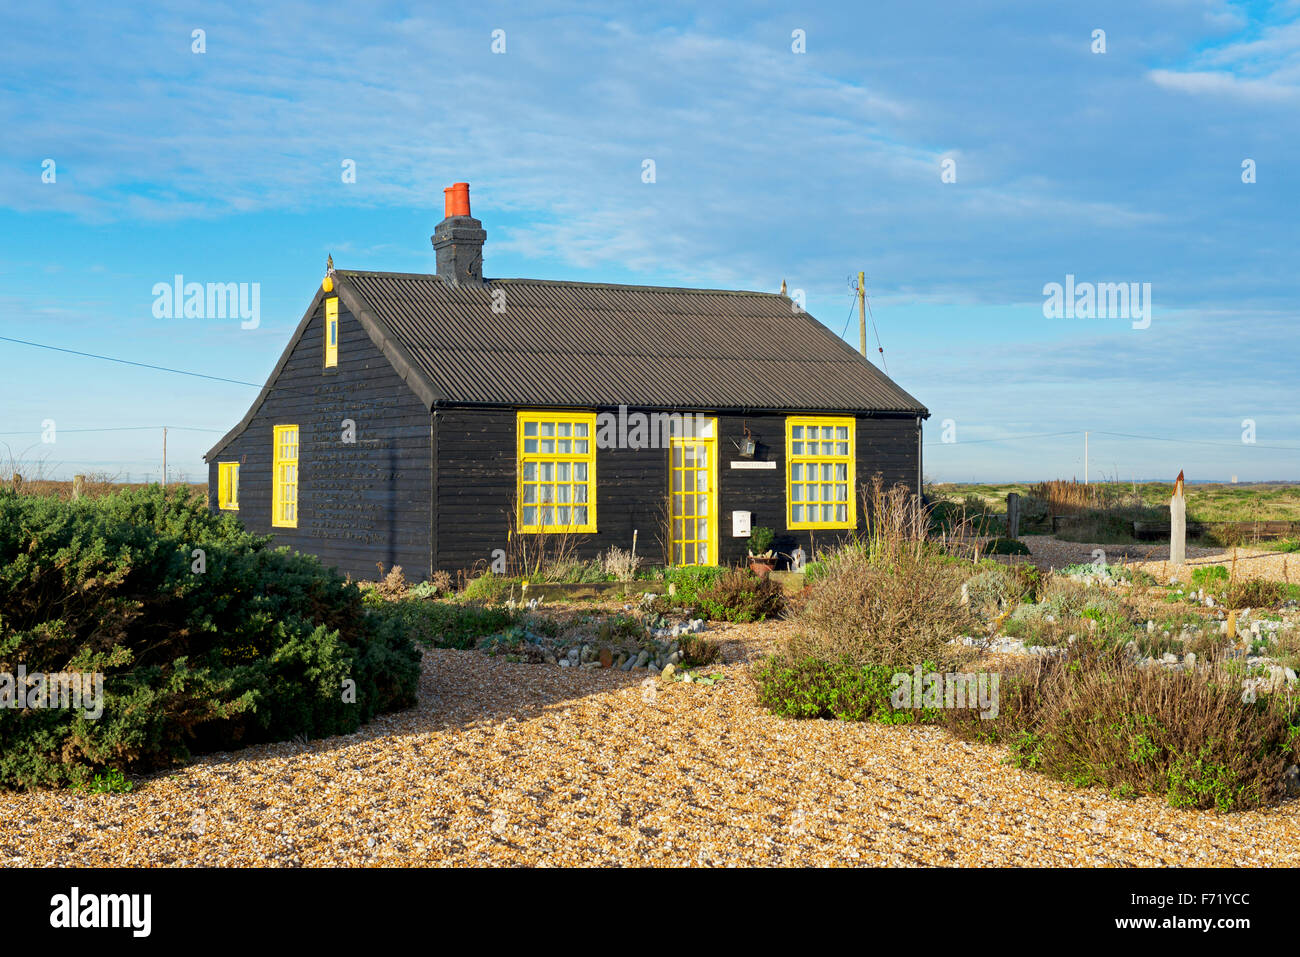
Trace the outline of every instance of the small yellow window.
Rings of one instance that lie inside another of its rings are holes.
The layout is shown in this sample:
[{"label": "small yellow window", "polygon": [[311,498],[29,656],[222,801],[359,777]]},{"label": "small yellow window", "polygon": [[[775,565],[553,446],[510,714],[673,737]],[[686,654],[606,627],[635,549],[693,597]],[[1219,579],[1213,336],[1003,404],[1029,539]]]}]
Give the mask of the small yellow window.
[{"label": "small yellow window", "polygon": [[238,510],[238,488],[239,462],[220,462],[218,466],[218,498],[219,508],[223,510]]},{"label": "small yellow window", "polygon": [[595,462],[595,414],[576,412],[519,412],[517,421],[519,486],[517,521],[522,532],[596,532]]},{"label": "small yellow window", "polygon": [[330,297],[326,300],[325,329],[325,367],[336,367],[338,363],[338,297]]},{"label": "small yellow window", "polygon": [[273,505],[272,526],[297,528],[299,431],[297,425],[279,425],[274,427]]},{"label": "small yellow window", "polygon": [[788,529],[838,528],[854,528],[856,523],[854,492],[855,422],[854,418],[812,417],[788,417],[787,422],[787,443]]}]

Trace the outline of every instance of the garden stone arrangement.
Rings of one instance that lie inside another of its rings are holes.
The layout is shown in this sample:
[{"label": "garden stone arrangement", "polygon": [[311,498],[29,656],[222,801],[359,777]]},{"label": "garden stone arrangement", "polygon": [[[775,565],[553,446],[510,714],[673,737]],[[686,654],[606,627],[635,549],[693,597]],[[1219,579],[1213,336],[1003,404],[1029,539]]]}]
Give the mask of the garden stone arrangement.
[{"label": "garden stone arrangement", "polygon": [[[1214,611],[1160,624],[1153,618],[1134,623],[1140,636],[1122,645],[1127,657],[1139,667],[1160,667],[1175,671],[1212,670],[1211,662],[1191,648],[1203,646],[1208,636],[1220,635],[1217,659],[1243,664],[1238,680],[1245,695],[1279,690],[1300,683],[1294,663],[1294,649],[1300,645],[1300,601],[1293,599],[1281,602],[1277,610],[1254,618],[1250,607],[1230,611],[1210,588],[1185,586],[1173,578],[1164,600],[1174,602],[1180,601]],[[1061,644],[1045,644],[1008,635],[1005,624],[1011,621],[1014,632],[1024,633],[1016,626],[1036,616],[1043,625],[1057,625],[1057,618],[1034,605],[1022,606],[995,619],[992,633],[985,637],[961,636],[953,643],[996,654],[1037,656],[1062,654],[1079,639],[1077,634],[1067,634]],[[1061,578],[1088,588],[1106,589],[1121,594],[1136,587],[1132,574],[1119,567],[1100,564],[1064,569]],[[1103,626],[1101,615],[1083,618],[1090,636]],[[1225,577],[1217,570],[1203,574],[1202,579],[1223,583]],[[963,586],[965,599],[970,600],[969,586]]]}]

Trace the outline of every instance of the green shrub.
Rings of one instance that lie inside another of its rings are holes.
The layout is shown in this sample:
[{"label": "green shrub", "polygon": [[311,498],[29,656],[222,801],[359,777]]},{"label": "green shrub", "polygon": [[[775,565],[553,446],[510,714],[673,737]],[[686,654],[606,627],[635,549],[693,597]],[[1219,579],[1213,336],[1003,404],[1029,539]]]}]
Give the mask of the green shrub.
[{"label": "green shrub", "polygon": [[721,647],[719,643],[693,634],[685,634],[679,640],[679,648],[681,655],[681,664],[685,667],[705,667],[714,663],[720,657]]},{"label": "green shrub", "polygon": [[[265,741],[351,732],[377,714],[414,703],[419,654],[403,634],[366,613],[359,590],[312,557],[268,548],[267,538],[248,535],[231,517],[209,515],[204,498],[190,489],[153,486],[77,502],[0,492],[0,673],[102,673],[104,714],[95,720],[72,708],[0,709],[0,786],[90,785],[95,774],[109,770],[142,772],[187,760],[191,754]],[[344,692],[355,681],[355,697]]]},{"label": "green shrub", "polygon": [[1003,673],[999,717],[988,722],[956,711],[944,711],[942,721],[955,734],[973,740],[1009,744],[1015,763],[1078,786],[1102,786],[1114,793],[1161,795],[1173,807],[1234,810],[1274,803],[1283,795],[1283,770],[1300,757],[1300,715],[1295,702],[1282,695],[1263,695],[1256,702],[1243,702],[1239,682],[1225,672],[1212,675],[1137,667],[1122,656],[1087,648]]},{"label": "green shrub", "polygon": [[828,662],[811,657],[795,658],[777,656],[768,659],[753,670],[753,677],[757,686],[759,704],[773,713],[799,719],[827,718],[846,721],[874,721],[897,724],[934,720],[937,716],[935,709],[895,710],[890,703],[896,668],[880,665],[856,665],[846,662]]},{"label": "green shrub", "polygon": [[1220,565],[1211,565],[1194,568],[1191,575],[1191,584],[1194,589],[1204,588],[1210,590],[1227,585],[1230,577],[1228,569]]},{"label": "green shrub", "polygon": [[79,788],[94,793],[128,793],[134,789],[134,784],[125,777],[122,772],[116,769],[110,769],[102,774],[97,774],[87,783]]},{"label": "green shrub", "polygon": [[373,613],[411,639],[431,647],[461,649],[472,649],[481,638],[506,630],[519,622],[518,614],[505,606],[409,599],[387,602],[372,607]]},{"label": "green shrub", "polygon": [[1237,581],[1226,587],[1222,592],[1223,604],[1231,609],[1274,607],[1283,601],[1284,591],[1281,583],[1275,581],[1260,579],[1252,579],[1243,581]]},{"label": "green shrub", "polygon": [[676,587],[676,593],[673,599],[678,606],[689,607],[698,603],[700,592],[717,582],[722,576],[725,570],[717,566],[682,566],[669,569],[667,573],[667,581]]},{"label": "green shrub", "polygon": [[[994,615],[1002,606],[1013,606],[1023,601],[1031,600],[1038,586],[1038,570],[1033,566],[1008,566],[995,562],[981,563],[980,569],[965,582],[972,609]],[[1020,570],[1032,568],[1032,575]]]},{"label": "green shrub", "polygon": [[522,595],[522,579],[494,574],[493,572],[487,571],[467,583],[460,596],[462,600],[469,602],[496,603],[505,601],[515,594]]},{"label": "green shrub", "polygon": [[764,526],[753,527],[747,543],[749,554],[753,556],[762,556],[770,550],[775,539],[775,532],[772,528]]},{"label": "green shrub", "polygon": [[712,584],[700,591],[696,605],[698,614],[708,619],[738,622],[753,622],[777,615],[784,606],[784,596],[780,585],[769,577],[760,577],[745,569],[736,568],[728,570]]},{"label": "green shrub", "polygon": [[991,539],[984,543],[980,550],[983,555],[1030,555],[1030,549],[1017,539],[1000,537]]},{"label": "green shrub", "polygon": [[826,576],[827,572],[827,566],[825,562],[819,560],[806,563],[803,570],[804,578],[804,582],[806,586],[812,585]]}]

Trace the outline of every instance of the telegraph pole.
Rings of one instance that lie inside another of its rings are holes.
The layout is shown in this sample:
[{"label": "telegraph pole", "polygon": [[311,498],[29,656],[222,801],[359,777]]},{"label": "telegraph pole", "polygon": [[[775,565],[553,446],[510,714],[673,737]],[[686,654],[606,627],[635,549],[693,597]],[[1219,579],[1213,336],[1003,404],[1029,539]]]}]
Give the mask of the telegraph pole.
[{"label": "telegraph pole", "polygon": [[1089,454],[1088,450],[1089,432],[1085,430],[1085,485],[1089,484]]},{"label": "telegraph pole", "polygon": [[866,355],[866,325],[865,302],[865,281],[864,272],[860,271],[858,275],[859,322],[860,342],[860,351],[864,358]]},{"label": "telegraph pole", "polygon": [[161,484],[164,489],[167,484],[167,428],[163,426],[162,473],[162,479]]}]

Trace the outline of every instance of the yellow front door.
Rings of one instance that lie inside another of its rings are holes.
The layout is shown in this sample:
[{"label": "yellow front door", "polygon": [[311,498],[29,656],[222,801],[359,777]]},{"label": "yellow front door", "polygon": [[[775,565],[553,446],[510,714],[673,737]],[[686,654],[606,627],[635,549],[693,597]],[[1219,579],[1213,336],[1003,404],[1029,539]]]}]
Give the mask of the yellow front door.
[{"label": "yellow front door", "polygon": [[676,421],[670,443],[670,484],[672,561],[673,565],[717,565],[717,467],[716,418],[683,417],[685,425],[678,427]]}]

